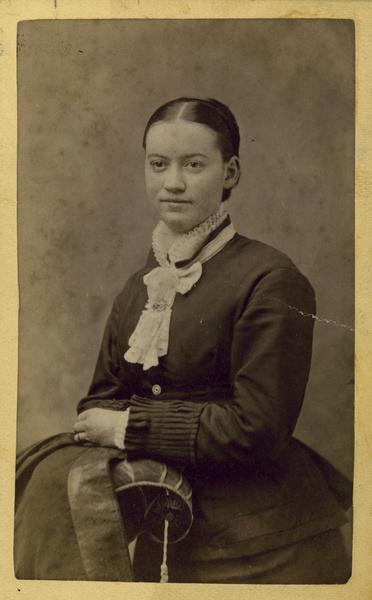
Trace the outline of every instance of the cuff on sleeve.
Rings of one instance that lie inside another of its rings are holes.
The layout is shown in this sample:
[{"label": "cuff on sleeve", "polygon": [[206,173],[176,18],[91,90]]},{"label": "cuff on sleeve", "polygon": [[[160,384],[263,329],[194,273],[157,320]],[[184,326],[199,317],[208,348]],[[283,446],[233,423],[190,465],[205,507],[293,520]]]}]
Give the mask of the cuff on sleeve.
[{"label": "cuff on sleeve", "polygon": [[125,446],[124,445],[124,441],[125,433],[128,422],[129,411],[128,409],[121,412],[118,417],[114,435],[114,443],[116,447],[123,450]]},{"label": "cuff on sleeve", "polygon": [[199,418],[205,404],[182,401],[164,401],[132,396],[128,423],[125,436],[125,448],[128,453],[128,458],[135,458],[141,456],[148,456],[171,461],[183,466],[195,462],[195,441],[199,423]]}]

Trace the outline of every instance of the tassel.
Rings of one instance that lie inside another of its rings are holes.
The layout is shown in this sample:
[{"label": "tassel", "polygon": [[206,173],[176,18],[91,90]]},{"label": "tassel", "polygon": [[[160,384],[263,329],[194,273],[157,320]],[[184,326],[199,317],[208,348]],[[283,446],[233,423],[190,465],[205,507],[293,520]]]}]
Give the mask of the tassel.
[{"label": "tassel", "polygon": [[168,535],[168,529],[169,523],[167,519],[165,519],[164,525],[164,529],[163,552],[163,561],[161,565],[160,572],[161,577],[160,578],[160,583],[168,583],[168,574],[167,557]]}]

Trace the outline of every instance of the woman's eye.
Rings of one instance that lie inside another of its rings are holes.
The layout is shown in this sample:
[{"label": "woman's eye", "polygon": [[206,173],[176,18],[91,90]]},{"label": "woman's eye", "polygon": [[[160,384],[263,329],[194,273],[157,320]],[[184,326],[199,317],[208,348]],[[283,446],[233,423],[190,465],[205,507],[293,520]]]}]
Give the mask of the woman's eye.
[{"label": "woman's eye", "polygon": [[203,167],[203,163],[199,161],[194,160],[186,162],[186,166],[188,167],[192,170],[199,170]]},{"label": "woman's eye", "polygon": [[155,160],[151,160],[150,163],[151,166],[154,171],[159,171],[164,169],[165,167],[165,163],[163,160],[157,159]]}]

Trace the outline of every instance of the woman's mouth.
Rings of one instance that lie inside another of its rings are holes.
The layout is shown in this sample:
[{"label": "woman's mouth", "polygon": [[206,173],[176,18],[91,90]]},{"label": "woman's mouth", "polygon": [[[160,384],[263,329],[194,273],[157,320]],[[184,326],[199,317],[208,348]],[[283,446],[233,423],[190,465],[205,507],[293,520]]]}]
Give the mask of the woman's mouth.
[{"label": "woman's mouth", "polygon": [[178,198],[164,198],[160,199],[161,204],[162,203],[179,204],[190,204],[192,203],[191,200],[184,199]]}]

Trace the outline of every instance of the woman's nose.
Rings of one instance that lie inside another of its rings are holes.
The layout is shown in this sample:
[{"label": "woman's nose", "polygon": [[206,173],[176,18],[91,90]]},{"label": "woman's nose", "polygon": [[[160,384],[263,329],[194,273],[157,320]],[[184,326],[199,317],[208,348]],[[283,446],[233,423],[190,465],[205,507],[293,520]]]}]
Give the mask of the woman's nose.
[{"label": "woman's nose", "polygon": [[174,192],[183,192],[186,187],[185,181],[182,173],[182,169],[175,165],[170,167],[166,170],[165,175],[164,186],[167,191]]}]

